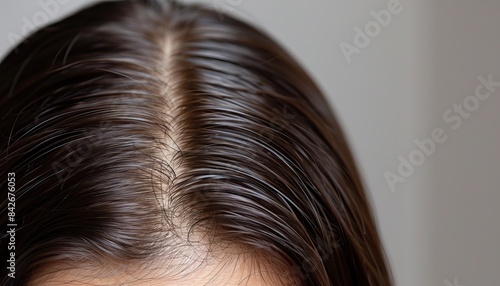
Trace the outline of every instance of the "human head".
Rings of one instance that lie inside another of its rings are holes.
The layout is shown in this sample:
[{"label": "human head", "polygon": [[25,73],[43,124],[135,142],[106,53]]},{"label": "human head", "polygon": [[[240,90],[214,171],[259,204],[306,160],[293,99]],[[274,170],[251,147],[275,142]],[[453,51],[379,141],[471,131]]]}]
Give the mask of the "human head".
[{"label": "human head", "polygon": [[[57,280],[66,285],[71,281],[97,284],[96,276],[107,282],[153,285],[162,281],[168,285],[190,285],[181,283],[224,283],[264,283],[273,285],[391,285],[389,273],[367,199],[346,141],[323,95],[310,78],[288,53],[264,33],[228,15],[222,21],[217,11],[194,5],[185,5],[172,1],[104,1],[38,31],[12,51],[0,65],[1,155],[2,191],[7,189],[7,173],[15,173],[16,191],[16,279],[8,278],[6,268],[2,269],[2,285],[39,284]],[[1,209],[2,241],[6,241],[8,201],[4,195]],[[7,246],[2,245],[2,261],[8,260]],[[103,277],[121,277],[126,280],[107,280]],[[209,278],[195,282],[193,277]]]}]

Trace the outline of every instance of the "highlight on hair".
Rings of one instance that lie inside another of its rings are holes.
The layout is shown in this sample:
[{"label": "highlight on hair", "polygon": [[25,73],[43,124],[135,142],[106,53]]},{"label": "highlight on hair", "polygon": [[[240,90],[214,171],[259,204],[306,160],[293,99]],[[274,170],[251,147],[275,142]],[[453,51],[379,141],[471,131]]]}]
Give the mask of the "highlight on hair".
[{"label": "highlight on hair", "polygon": [[[279,281],[269,281],[269,285],[392,285],[389,271],[367,198],[344,136],[320,90],[290,55],[263,32],[228,15],[221,20],[217,11],[202,6],[182,4],[172,1],[103,1],[36,32],[12,51],[0,64],[1,210],[1,259],[5,262],[9,257],[7,173],[15,173],[15,220],[17,224],[15,239],[15,279],[9,278],[6,266],[1,269],[0,285],[24,285],[59,271],[83,268],[97,275],[93,270],[132,265],[151,274],[155,268],[164,275],[178,279],[225,253],[254,257],[257,265],[271,269]],[[158,261],[166,262],[167,270],[156,265]],[[149,279],[146,274],[137,279]]]}]

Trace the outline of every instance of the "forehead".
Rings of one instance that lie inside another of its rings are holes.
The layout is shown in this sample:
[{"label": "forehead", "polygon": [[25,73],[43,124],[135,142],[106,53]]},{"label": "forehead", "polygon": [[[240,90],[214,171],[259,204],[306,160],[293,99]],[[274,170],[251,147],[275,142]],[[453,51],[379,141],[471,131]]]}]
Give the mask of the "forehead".
[{"label": "forehead", "polygon": [[[286,271],[280,270],[265,259],[258,259],[254,255],[238,254],[231,254],[219,259],[206,257],[197,261],[185,257],[175,262],[159,263],[155,266],[149,267],[126,265],[115,265],[111,267],[103,265],[102,269],[90,268],[79,268],[63,269],[64,266],[47,267],[38,273],[28,285],[33,286],[102,286],[106,285],[163,286],[171,285],[182,286],[202,285],[207,286],[240,286],[244,285],[259,286],[276,286],[295,285],[292,281],[292,276]],[[173,274],[172,269],[178,269],[177,273]],[[185,263],[181,268],[177,263]]]}]

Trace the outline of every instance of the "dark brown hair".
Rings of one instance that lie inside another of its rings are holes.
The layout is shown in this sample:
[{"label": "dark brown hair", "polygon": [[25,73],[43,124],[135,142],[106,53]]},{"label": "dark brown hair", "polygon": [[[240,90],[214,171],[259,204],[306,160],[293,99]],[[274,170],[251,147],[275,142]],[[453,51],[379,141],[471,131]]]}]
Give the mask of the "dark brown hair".
[{"label": "dark brown hair", "polygon": [[363,187],[345,139],[323,95],[310,78],[287,52],[262,32],[228,15],[221,19],[216,11],[199,6],[166,1],[106,1],[85,9],[61,21],[41,29],[13,50],[0,64],[1,164],[1,259],[5,262],[9,257],[7,173],[15,173],[15,232],[16,279],[9,278],[6,266],[1,269],[1,285],[24,285],[49,265],[98,265],[113,261],[117,264],[134,261],[147,265],[156,258],[179,256],[194,234],[222,250],[231,245],[276,265],[287,284],[299,285],[392,285],[391,278]]}]

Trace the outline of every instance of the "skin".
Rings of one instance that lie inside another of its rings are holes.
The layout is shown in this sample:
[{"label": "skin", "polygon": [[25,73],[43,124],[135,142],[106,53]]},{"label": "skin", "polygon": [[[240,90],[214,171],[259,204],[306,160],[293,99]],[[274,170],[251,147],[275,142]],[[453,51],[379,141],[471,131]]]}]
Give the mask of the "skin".
[{"label": "skin", "polygon": [[[181,274],[165,274],[169,270],[169,266],[164,263],[153,271],[147,266],[148,270],[138,270],[139,267],[121,265],[121,266],[114,265],[105,269],[87,268],[82,267],[78,268],[66,269],[61,265],[48,267],[38,273],[29,285],[46,286],[102,286],[106,285],[163,286],[191,286],[195,285],[218,286],[239,286],[243,285],[260,286],[279,286],[292,285],[291,281],[285,282],[291,277],[286,277],[285,272],[277,270],[272,266],[247,255],[227,255],[223,259],[211,258],[205,259],[202,263],[191,260],[188,267],[183,269]],[[170,264],[170,269],[177,267]]]}]

